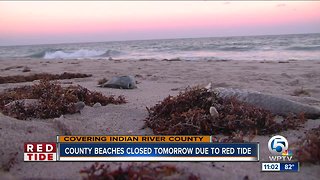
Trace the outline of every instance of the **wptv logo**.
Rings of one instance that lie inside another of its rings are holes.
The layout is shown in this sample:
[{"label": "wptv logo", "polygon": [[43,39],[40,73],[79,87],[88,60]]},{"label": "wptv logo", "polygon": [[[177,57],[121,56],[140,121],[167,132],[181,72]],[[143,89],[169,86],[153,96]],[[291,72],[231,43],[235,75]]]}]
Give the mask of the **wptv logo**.
[{"label": "wptv logo", "polygon": [[288,150],[289,145],[287,140],[285,137],[278,135],[271,137],[268,143],[268,148],[272,155],[273,156],[269,156],[269,160],[272,161],[291,161],[293,156],[292,151]]}]

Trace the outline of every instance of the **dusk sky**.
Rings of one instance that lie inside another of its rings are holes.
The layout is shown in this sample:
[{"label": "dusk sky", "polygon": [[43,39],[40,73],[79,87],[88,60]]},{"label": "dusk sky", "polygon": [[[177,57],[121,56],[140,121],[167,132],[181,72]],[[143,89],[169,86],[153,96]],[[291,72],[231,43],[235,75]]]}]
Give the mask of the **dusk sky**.
[{"label": "dusk sky", "polygon": [[315,33],[320,33],[320,1],[273,1],[269,2],[263,1],[250,2],[242,1],[177,1],[173,2],[167,1],[155,1],[151,2],[141,1],[121,2],[101,1],[85,2],[81,1],[39,2],[2,2],[0,4],[0,45],[44,44],[78,42],[96,42],[126,40],[182,38],[251,35]]}]

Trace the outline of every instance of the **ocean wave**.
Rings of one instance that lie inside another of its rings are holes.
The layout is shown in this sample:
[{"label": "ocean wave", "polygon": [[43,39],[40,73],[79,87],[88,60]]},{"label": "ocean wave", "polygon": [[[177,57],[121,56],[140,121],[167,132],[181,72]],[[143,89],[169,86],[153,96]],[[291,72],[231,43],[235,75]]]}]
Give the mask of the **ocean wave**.
[{"label": "ocean wave", "polygon": [[319,51],[320,49],[320,45],[315,45],[313,46],[293,46],[286,48],[286,50],[290,50],[301,51]]},{"label": "ocean wave", "polygon": [[254,50],[255,48],[251,46],[224,46],[217,48],[218,50],[223,51],[247,51]]},{"label": "ocean wave", "polygon": [[193,51],[208,50],[213,50],[216,48],[212,47],[206,47],[192,46],[187,46],[183,47],[175,48],[176,50],[185,51]]},{"label": "ocean wave", "polygon": [[102,57],[114,57],[119,56],[124,54],[124,53],[119,51],[113,50],[108,50],[101,55],[99,56]]},{"label": "ocean wave", "polygon": [[62,51],[62,49],[46,49],[48,50],[44,50],[40,52],[35,53],[31,55],[26,56],[26,57],[33,58],[43,58],[46,54],[47,53],[52,53],[58,51]]},{"label": "ocean wave", "polygon": [[236,46],[218,45],[210,45],[206,46],[202,45],[203,46],[198,46],[194,45],[196,46],[191,46],[173,47],[165,49],[161,49],[157,51],[163,51],[165,52],[169,50],[174,51],[182,51],[180,52],[189,51],[246,51],[257,50],[257,48],[253,46],[243,46],[245,45],[240,46],[234,45]]},{"label": "ocean wave", "polygon": [[67,51],[60,49],[49,49],[51,50],[47,50],[36,53],[29,56],[27,57],[35,58],[54,59],[78,59],[85,58],[104,57],[113,57],[118,56],[122,54],[120,51],[110,50],[105,51],[93,50],[82,49],[71,51]]}]

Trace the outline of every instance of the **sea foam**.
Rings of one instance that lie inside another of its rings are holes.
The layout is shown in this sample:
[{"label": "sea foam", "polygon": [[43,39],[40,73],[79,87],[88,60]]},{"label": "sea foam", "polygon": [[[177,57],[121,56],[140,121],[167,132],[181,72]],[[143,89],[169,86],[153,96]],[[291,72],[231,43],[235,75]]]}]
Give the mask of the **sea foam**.
[{"label": "sea foam", "polygon": [[59,51],[49,52],[48,51],[44,54],[43,58],[46,59],[75,59],[84,58],[97,57],[102,55],[106,53],[104,51],[90,50],[81,49],[79,50],[78,50],[70,52]]}]

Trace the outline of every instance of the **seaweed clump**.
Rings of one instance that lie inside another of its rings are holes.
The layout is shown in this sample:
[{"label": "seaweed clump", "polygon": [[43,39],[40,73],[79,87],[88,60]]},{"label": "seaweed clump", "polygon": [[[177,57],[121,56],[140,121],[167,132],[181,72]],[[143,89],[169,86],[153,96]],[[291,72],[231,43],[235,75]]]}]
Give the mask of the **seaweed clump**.
[{"label": "seaweed clump", "polygon": [[59,74],[54,74],[42,73],[34,74],[26,76],[19,75],[11,76],[5,76],[1,77],[0,75],[0,84],[11,83],[12,83],[31,82],[35,80],[44,80],[42,79],[51,80],[67,79],[82,78],[90,77],[92,76],[91,74],[73,73],[63,72],[65,73]]},{"label": "seaweed clump", "polygon": [[180,170],[174,166],[166,165],[151,165],[150,163],[146,164],[131,164],[124,168],[120,166],[112,171],[110,165],[95,163],[89,168],[85,168],[79,172],[84,175],[83,179],[92,180],[98,179],[113,180],[117,179],[126,180],[135,180],[146,179],[150,180],[163,179],[170,179],[170,177],[176,180],[178,176],[180,180],[181,179],[194,180],[199,180],[200,178],[192,173],[188,173],[184,171]]},{"label": "seaweed clump", "polygon": [[305,89],[302,87],[302,88],[294,90],[293,95],[294,96],[302,96],[300,95],[310,96],[310,92]]},{"label": "seaweed clump", "polygon": [[305,138],[298,142],[293,144],[292,146],[295,147],[296,150],[295,150],[294,154],[300,162],[307,163],[320,164],[320,126],[316,128],[314,128],[308,131]]},{"label": "seaweed clump", "polygon": [[56,82],[51,82],[47,80],[41,80],[39,83],[31,86],[24,86],[12,89],[5,90],[3,93],[0,93],[0,111],[4,114],[18,119],[37,118],[41,118],[43,119],[59,117],[63,114],[71,114],[79,112],[76,106],[76,102],[84,102],[85,105],[92,106],[96,103],[99,103],[104,106],[108,104],[119,104],[126,103],[126,99],[122,96],[118,96],[116,99],[114,96],[105,96],[98,92],[93,92],[79,85],[77,86],[62,87],[61,85]]},{"label": "seaweed clump", "polygon": [[[251,135],[262,135],[275,133],[284,130],[297,128],[301,124],[305,122],[304,114],[297,116],[291,115],[286,117],[280,122],[276,122],[276,116],[271,113],[271,112],[243,102],[238,101],[236,98],[219,98],[214,92],[210,92],[204,88],[195,87],[187,89],[185,92],[181,92],[175,97],[170,96],[166,98],[161,102],[153,107],[147,108],[149,115],[145,120],[145,125],[151,128],[155,134],[164,135],[210,135],[221,134],[230,135],[234,134]],[[210,109],[213,105],[220,114],[217,116],[211,116]]]}]

